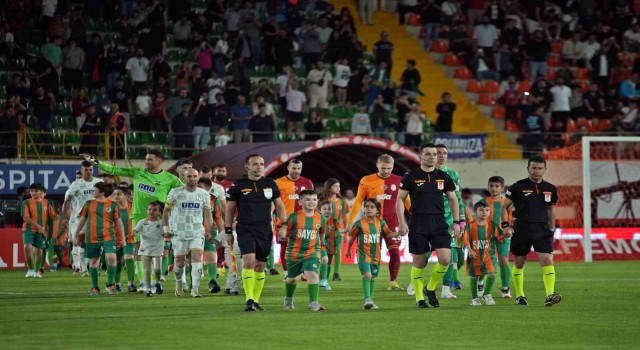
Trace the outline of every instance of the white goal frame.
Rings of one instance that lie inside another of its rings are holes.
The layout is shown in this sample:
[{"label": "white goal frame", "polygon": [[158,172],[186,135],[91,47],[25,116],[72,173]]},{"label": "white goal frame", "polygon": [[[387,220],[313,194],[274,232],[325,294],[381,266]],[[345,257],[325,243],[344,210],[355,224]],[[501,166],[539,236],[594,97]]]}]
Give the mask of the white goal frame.
[{"label": "white goal frame", "polygon": [[583,239],[584,257],[584,261],[588,263],[592,262],[592,244],[591,235],[592,231],[591,194],[591,175],[590,168],[591,164],[590,151],[591,142],[635,142],[640,143],[640,137],[626,136],[584,136],[582,139],[582,159],[583,181],[583,219],[584,235]]}]

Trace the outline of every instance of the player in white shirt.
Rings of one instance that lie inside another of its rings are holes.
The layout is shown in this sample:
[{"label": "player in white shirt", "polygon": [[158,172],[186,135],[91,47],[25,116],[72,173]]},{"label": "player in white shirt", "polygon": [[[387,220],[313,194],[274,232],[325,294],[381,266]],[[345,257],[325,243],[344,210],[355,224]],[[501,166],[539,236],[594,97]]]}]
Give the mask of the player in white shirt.
[{"label": "player in white shirt", "polygon": [[186,179],[185,186],[177,188],[171,190],[167,198],[163,215],[163,232],[171,237],[174,255],[174,271],[176,283],[175,295],[180,297],[183,292],[182,276],[184,271],[185,257],[189,254],[191,258],[191,280],[192,284],[191,297],[201,297],[198,291],[203,271],[202,257],[204,250],[204,241],[210,237],[210,233],[205,232],[204,224],[211,228],[213,224],[209,193],[205,190],[197,187],[199,172],[190,167],[185,174]]},{"label": "player in white shirt", "polygon": [[[140,247],[138,252],[142,259],[144,271],[144,281],[146,286],[148,286],[146,295],[150,298],[153,294],[153,289],[157,295],[163,294],[163,289],[160,283],[162,260],[164,245],[164,238],[162,224],[159,219],[162,203],[157,201],[149,204],[147,210],[147,218],[138,222],[137,226],[133,229],[134,235],[139,232],[141,238],[140,243]],[[153,285],[151,281],[151,273],[152,263],[155,277]]]},{"label": "player in white shirt", "polygon": [[74,265],[74,273],[79,273],[83,276],[88,276],[88,259],[85,258],[84,242],[79,241],[75,235],[79,221],[79,215],[85,203],[93,198],[93,189],[95,184],[103,180],[93,177],[93,165],[87,161],[81,162],[81,170],[82,178],[73,182],[65,194],[65,198],[60,217],[60,222],[61,226],[68,225],[68,240],[73,243],[72,254]]}]

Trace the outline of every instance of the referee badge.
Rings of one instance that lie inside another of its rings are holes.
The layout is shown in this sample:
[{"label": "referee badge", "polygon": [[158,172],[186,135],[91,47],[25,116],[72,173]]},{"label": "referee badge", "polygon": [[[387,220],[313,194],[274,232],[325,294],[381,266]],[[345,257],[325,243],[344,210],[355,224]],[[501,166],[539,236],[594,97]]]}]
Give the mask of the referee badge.
[{"label": "referee badge", "polygon": [[551,202],[551,192],[543,192],[545,197],[544,198],[545,202]]},{"label": "referee badge", "polygon": [[265,188],[264,190],[263,188],[265,198],[267,199],[271,199],[273,195],[273,192],[271,188]]}]

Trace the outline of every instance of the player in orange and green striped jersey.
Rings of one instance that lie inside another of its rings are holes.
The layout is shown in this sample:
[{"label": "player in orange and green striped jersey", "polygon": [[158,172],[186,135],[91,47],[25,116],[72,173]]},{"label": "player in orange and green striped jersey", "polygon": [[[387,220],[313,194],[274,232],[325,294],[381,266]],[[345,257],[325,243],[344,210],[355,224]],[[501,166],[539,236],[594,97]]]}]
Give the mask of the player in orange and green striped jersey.
[{"label": "player in orange and green striped jersey", "polygon": [[135,261],[136,247],[135,238],[132,232],[133,230],[131,214],[132,209],[130,200],[131,192],[128,188],[115,187],[111,199],[118,204],[119,213],[123,224],[125,237],[126,241],[126,245],[122,246],[118,245],[116,250],[117,262],[115,278],[116,287],[120,292],[121,288],[121,273],[124,265],[127,272],[128,292],[137,292],[137,288],[134,283],[135,277]]},{"label": "player in orange and green striped jersey", "polygon": [[334,268],[333,281],[341,281],[340,273],[342,241],[342,236],[346,231],[348,223],[347,215],[350,210],[349,204],[346,201],[340,194],[340,181],[334,178],[330,178],[325,181],[322,199],[331,202],[331,216],[336,224],[337,229],[334,243],[335,245],[335,252],[334,256],[335,260]]},{"label": "player in orange and green striped jersey", "polygon": [[286,223],[287,230],[279,238],[283,240],[289,238],[286,255],[286,260],[288,268],[285,283],[285,294],[284,305],[285,309],[293,309],[293,295],[300,277],[303,273],[307,279],[309,298],[309,309],[313,311],[320,311],[325,309],[318,301],[319,289],[319,271],[321,255],[324,239],[324,232],[326,221],[324,217],[316,211],[318,203],[318,197],[314,190],[304,190],[299,193],[299,200],[302,210],[294,213],[289,216]]},{"label": "player in orange and green striped jersey", "polygon": [[380,203],[376,199],[370,198],[363,201],[364,214],[363,218],[354,224],[349,234],[349,240],[346,257],[351,258],[351,249],[356,240],[358,241],[358,266],[362,276],[362,284],[364,296],[364,309],[376,309],[379,307],[372,301],[375,284],[375,279],[378,277],[381,251],[381,242],[382,238],[390,238],[398,236],[398,233],[390,230],[385,221],[380,219],[381,209]]},{"label": "player in orange and green striped jersey", "polygon": [[25,258],[27,263],[28,269],[26,277],[43,277],[38,272],[42,266],[41,265],[43,254],[46,247],[46,236],[48,235],[47,224],[48,219],[57,215],[53,206],[44,197],[46,190],[42,184],[38,183],[32,183],[29,188],[31,198],[24,200],[21,206],[21,215],[24,221],[22,230]]},{"label": "player in orange and green striped jersey", "polygon": [[[224,236],[222,235],[218,236],[218,233],[224,232],[223,209],[221,201],[213,195],[210,196],[210,202],[214,224],[209,228],[205,223],[205,231],[209,233],[209,234],[205,240],[204,248],[205,256],[205,262],[210,280],[208,286],[209,293],[218,293],[221,289],[217,281],[218,270],[217,265],[218,256],[217,255],[217,246],[221,244],[220,238]],[[212,185],[212,180],[205,178],[200,178],[198,181],[198,187],[210,192]]]},{"label": "player in orange and green striped jersey", "polygon": [[[509,263],[509,255],[511,238],[504,238],[504,241],[494,241],[494,248],[497,252],[498,258],[498,264],[500,269],[501,283],[501,294],[502,298],[511,298],[510,289],[510,285],[512,273]],[[499,227],[501,220],[502,204],[505,198],[502,194],[505,190],[504,179],[500,176],[491,176],[488,181],[488,189],[490,193],[490,197],[487,197],[486,200],[490,208],[491,212],[489,220]],[[513,218],[511,210],[509,218],[509,222]]]},{"label": "player in orange and green striped jersey", "polygon": [[321,277],[319,286],[330,292],[332,289],[328,281],[328,277],[330,273],[330,267],[333,259],[337,254],[341,254],[341,250],[337,249],[339,243],[341,246],[343,238],[337,227],[335,219],[331,216],[332,212],[332,203],[328,201],[322,201],[320,204],[320,212],[326,220],[324,235],[324,245],[325,249],[322,250],[322,256],[320,272]]},{"label": "player in orange and green striped jersey", "polygon": [[489,219],[491,211],[489,206],[483,199],[474,205],[475,220],[469,223],[465,228],[464,242],[465,246],[468,251],[467,270],[470,280],[470,288],[472,296],[471,306],[478,306],[482,305],[481,300],[478,296],[478,277],[486,276],[486,284],[482,298],[487,305],[496,305],[491,294],[491,290],[495,281],[495,266],[497,262],[493,247],[495,240],[500,241],[504,241],[498,226]]},{"label": "player in orange and green striped jersey", "polygon": [[86,245],[85,251],[87,256],[90,260],[90,272],[92,287],[90,296],[98,296],[100,292],[98,285],[98,270],[100,262],[100,253],[103,248],[107,262],[107,287],[110,294],[118,294],[114,281],[117,266],[116,247],[116,241],[123,246],[127,244],[126,243],[124,226],[120,218],[120,213],[118,204],[107,198],[113,193],[113,189],[112,185],[99,182],[94,185],[93,194],[94,199],[86,202],[81,211],[80,216],[80,220],[77,227],[76,235],[84,235],[83,229],[88,237],[84,238]]}]

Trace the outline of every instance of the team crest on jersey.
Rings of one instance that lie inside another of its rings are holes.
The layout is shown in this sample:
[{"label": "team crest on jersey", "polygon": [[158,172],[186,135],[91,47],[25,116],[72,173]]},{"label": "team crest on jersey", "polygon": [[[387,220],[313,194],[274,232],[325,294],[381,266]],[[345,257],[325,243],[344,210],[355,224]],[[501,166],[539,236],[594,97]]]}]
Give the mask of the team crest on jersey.
[{"label": "team crest on jersey", "polygon": [[320,229],[321,225],[322,224],[316,224],[316,229]]},{"label": "team crest on jersey", "polygon": [[263,188],[265,198],[267,199],[271,199],[273,195],[273,192],[271,188],[265,188],[264,190]]},{"label": "team crest on jersey", "polygon": [[108,207],[104,210],[108,213],[110,213],[112,211],[110,207]]},{"label": "team crest on jersey", "polygon": [[545,202],[551,202],[551,194],[553,193],[549,192],[543,192],[545,197],[544,198]]},{"label": "team crest on jersey", "polygon": [[391,187],[391,191],[396,191],[397,189],[396,185],[394,184],[392,184]]},{"label": "team crest on jersey", "polygon": [[160,186],[161,184],[161,182],[157,181],[155,182],[155,186]]},{"label": "team crest on jersey", "polygon": [[436,180],[437,184],[437,189],[440,190],[444,190],[444,180]]},{"label": "team crest on jersey", "polygon": [[382,188],[383,190],[387,190],[388,189],[387,185],[383,185]]}]

